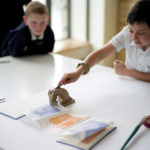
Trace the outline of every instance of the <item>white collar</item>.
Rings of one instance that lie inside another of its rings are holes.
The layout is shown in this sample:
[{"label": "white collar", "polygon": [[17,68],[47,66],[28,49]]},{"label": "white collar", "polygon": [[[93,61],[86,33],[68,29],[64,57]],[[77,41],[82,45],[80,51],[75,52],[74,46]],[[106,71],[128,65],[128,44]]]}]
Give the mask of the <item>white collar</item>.
[{"label": "white collar", "polygon": [[30,31],[31,33],[31,40],[33,41],[39,39],[37,40],[42,40],[44,37],[44,33],[43,33],[39,36],[38,37],[36,36]]},{"label": "white collar", "polygon": [[131,46],[135,46],[136,48],[136,45],[133,40],[132,42],[131,40],[130,45]]}]

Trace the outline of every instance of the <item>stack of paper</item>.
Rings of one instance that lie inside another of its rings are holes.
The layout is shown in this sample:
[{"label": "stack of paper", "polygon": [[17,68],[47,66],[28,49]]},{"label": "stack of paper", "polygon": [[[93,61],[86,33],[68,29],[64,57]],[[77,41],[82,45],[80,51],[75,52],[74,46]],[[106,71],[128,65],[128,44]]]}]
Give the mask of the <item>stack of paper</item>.
[{"label": "stack of paper", "polygon": [[39,127],[43,128],[47,127],[51,127],[53,129],[52,132],[57,132],[65,130],[70,127],[86,119],[87,117],[87,115],[82,115],[74,113],[70,110],[65,108],[66,107],[61,106],[57,106],[52,104],[45,104],[26,113],[26,118],[27,118],[34,122]]},{"label": "stack of paper", "polygon": [[105,137],[112,132],[116,128],[112,122],[105,121],[103,120],[99,120],[95,118],[91,118],[69,129],[60,135],[58,140],[57,142],[68,145],[81,149],[86,150],[92,149],[93,147]]},{"label": "stack of paper", "polygon": [[57,142],[75,147],[80,149],[87,150],[91,149],[99,142],[103,139],[114,130],[116,129],[116,127],[112,121],[91,117],[85,114],[80,114],[74,113],[68,109],[65,108],[61,106],[56,106],[52,104],[49,105],[47,104],[32,110],[27,114],[26,114],[29,119],[35,122],[41,126],[39,127],[50,127],[51,131],[55,133],[59,133]]}]

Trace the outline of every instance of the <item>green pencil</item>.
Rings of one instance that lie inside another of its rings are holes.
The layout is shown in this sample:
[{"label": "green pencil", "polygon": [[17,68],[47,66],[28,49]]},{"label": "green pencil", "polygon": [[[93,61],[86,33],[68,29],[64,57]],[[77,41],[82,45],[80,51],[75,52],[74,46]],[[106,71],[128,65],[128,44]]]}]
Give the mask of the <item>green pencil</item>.
[{"label": "green pencil", "polygon": [[124,149],[129,142],[139,129],[144,122],[145,122],[146,118],[146,116],[144,117],[143,118],[137,126],[136,126],[131,134],[123,145],[120,150],[124,150]]},{"label": "green pencil", "polygon": [[123,145],[120,150],[124,150],[125,147],[132,138],[134,136],[141,126],[142,125],[137,125],[131,134]]}]

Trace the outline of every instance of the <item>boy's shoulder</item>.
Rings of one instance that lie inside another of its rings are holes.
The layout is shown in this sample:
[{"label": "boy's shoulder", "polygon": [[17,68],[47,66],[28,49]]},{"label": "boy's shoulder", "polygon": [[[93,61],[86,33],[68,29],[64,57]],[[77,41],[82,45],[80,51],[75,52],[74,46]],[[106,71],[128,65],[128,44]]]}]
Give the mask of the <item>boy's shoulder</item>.
[{"label": "boy's shoulder", "polygon": [[54,38],[54,33],[50,25],[48,24],[46,28],[44,33],[46,37],[48,36],[49,37],[53,36]]},{"label": "boy's shoulder", "polygon": [[19,26],[14,29],[10,30],[5,39],[2,45],[2,47],[6,47],[6,46],[8,42],[12,42],[19,39],[25,40],[25,39],[30,37],[30,33],[28,28],[24,23],[23,21]]},{"label": "boy's shoulder", "polygon": [[128,25],[124,25],[126,26],[123,26],[121,30],[120,31],[120,32],[125,34],[128,33],[129,30]]},{"label": "boy's shoulder", "polygon": [[28,30],[28,28],[24,23],[23,21],[20,25],[19,25],[14,29],[10,30],[10,33],[23,32]]},{"label": "boy's shoulder", "polygon": [[23,21],[21,24],[14,29],[10,30],[7,36],[7,38],[8,42],[11,38],[12,39],[13,36],[13,40],[20,39],[20,38],[26,40],[24,39],[29,39],[30,37],[30,32],[28,28],[29,27],[25,25]]}]

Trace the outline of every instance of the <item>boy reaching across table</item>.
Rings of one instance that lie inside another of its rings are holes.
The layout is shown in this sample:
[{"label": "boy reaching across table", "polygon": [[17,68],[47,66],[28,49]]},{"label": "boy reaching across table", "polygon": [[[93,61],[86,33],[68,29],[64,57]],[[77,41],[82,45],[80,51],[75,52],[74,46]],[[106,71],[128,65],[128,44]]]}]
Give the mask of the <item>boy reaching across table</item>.
[{"label": "boy reaching across table", "polygon": [[73,82],[75,82],[79,78],[81,74],[85,74],[88,73],[90,67],[94,66],[94,65],[108,56],[114,52],[118,51],[118,52],[123,48],[127,49],[126,50],[126,58],[125,65],[122,61],[118,60],[117,59],[114,63],[114,68],[116,73],[120,75],[130,76],[139,80],[148,81],[149,83],[150,79],[150,15],[149,17],[150,11],[150,0],[139,0],[133,7],[130,11],[127,17],[127,21],[128,25],[124,27],[122,31],[112,38],[112,40],[110,41],[105,45],[101,48],[93,52],[86,57],[83,63],[78,64],[78,67],[76,71],[70,73],[64,74],[64,75],[61,79],[58,84],[58,88],[59,87],[63,84],[67,84]]}]

